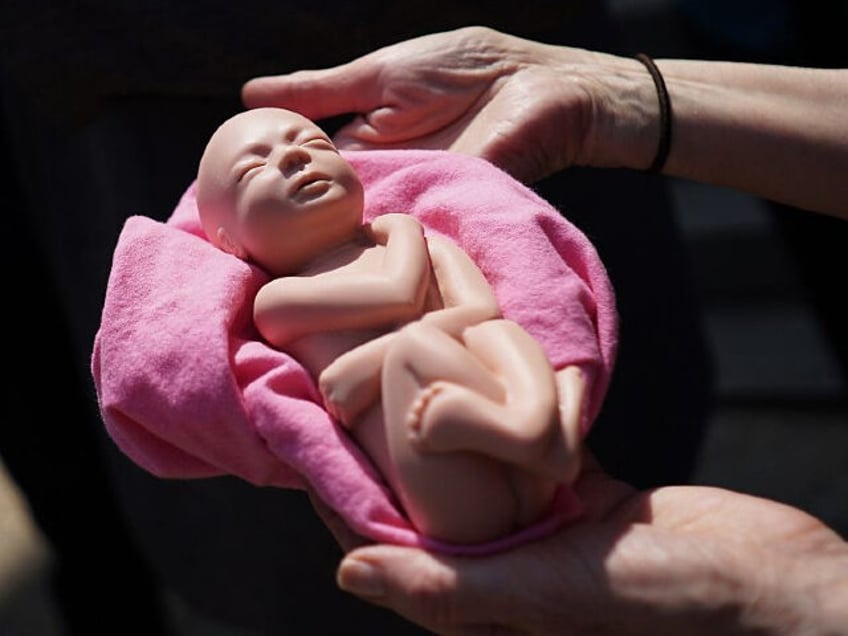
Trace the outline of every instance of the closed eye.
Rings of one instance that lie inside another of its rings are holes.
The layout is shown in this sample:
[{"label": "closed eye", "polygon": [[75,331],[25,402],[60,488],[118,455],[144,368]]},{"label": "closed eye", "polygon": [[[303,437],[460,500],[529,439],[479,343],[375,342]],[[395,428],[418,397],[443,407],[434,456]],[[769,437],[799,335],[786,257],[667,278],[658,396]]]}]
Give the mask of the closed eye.
[{"label": "closed eye", "polygon": [[264,163],[257,161],[244,164],[238,167],[237,178],[237,183],[240,183],[246,177],[254,170],[262,167]]},{"label": "closed eye", "polygon": [[336,151],[335,145],[328,139],[321,137],[315,138],[306,140],[303,144],[312,147],[329,150]]}]

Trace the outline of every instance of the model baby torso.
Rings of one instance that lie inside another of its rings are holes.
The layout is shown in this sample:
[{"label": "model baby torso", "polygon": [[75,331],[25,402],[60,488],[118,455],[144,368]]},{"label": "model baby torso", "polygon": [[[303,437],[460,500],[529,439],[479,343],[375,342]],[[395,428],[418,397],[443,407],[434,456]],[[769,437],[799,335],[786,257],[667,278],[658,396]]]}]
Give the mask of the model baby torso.
[{"label": "model baby torso", "polygon": [[[394,320],[361,328],[328,330],[308,334],[291,342],[287,350],[307,368],[314,377],[318,378],[329,365],[343,354],[361,345],[371,341],[402,326],[406,321]],[[379,284],[379,274],[383,272],[387,246],[374,243],[366,237],[356,242],[346,244],[329,254],[312,262],[300,272],[299,278],[320,278],[324,283],[336,278],[341,285],[352,277],[374,278],[374,284]],[[421,313],[443,308],[437,282],[431,274],[427,283],[427,293]]]},{"label": "model baby torso", "polygon": [[[458,541],[492,538],[533,521],[544,510],[553,493],[554,483],[508,463],[476,453],[421,453],[409,440],[409,428],[427,407],[428,386],[434,381],[467,384],[463,372],[449,369],[458,363],[451,348],[463,340],[459,334],[447,335],[441,328],[429,326],[411,336],[421,324],[418,319],[468,302],[468,289],[480,284],[489,289],[476,265],[451,242],[438,237],[425,238],[429,262],[424,271],[424,296],[416,316],[399,320],[382,318],[364,327],[315,330],[292,341],[285,348],[319,380],[329,410],[333,411],[339,401],[350,409],[346,414],[336,414],[384,476],[420,529]],[[296,277],[302,281],[312,279],[315,290],[342,290],[352,277],[376,285],[385,284],[387,247],[365,237],[349,242],[311,262]],[[493,298],[489,314],[481,313],[481,323],[469,325],[486,348],[503,338],[505,327]],[[488,394],[491,401],[504,402],[506,392],[498,378],[503,369],[485,367],[478,349],[479,383],[473,390]],[[438,359],[435,375],[427,378],[428,357]],[[393,349],[396,362],[400,354],[406,358],[400,362],[386,363],[388,354]],[[403,331],[403,326],[411,326],[413,331]],[[421,365],[409,374],[406,370]]]}]

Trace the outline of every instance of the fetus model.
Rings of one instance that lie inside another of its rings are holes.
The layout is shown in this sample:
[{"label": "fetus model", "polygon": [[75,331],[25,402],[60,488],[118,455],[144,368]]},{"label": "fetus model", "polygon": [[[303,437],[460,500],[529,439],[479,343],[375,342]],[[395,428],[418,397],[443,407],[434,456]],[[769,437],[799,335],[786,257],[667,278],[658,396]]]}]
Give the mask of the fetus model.
[{"label": "fetus model", "polygon": [[256,294],[253,311],[255,325],[265,341],[295,357],[315,378],[327,409],[376,466],[413,526],[422,534],[446,542],[464,544],[495,540],[539,520],[548,511],[558,486],[573,479],[577,471],[579,417],[586,390],[583,376],[575,365],[554,372],[539,344],[516,323],[502,318],[493,290],[477,266],[461,248],[442,236],[426,236],[420,221],[399,211],[363,223],[364,190],[353,168],[316,123],[285,109],[265,108],[242,112],[223,123],[210,139],[199,166],[197,200],[204,232],[216,247],[265,269],[272,278]]}]

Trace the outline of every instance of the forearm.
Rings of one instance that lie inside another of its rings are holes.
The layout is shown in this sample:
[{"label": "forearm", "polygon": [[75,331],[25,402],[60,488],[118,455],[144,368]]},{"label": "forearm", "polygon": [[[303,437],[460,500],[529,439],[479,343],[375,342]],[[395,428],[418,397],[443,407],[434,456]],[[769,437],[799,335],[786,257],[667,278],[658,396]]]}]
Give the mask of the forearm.
[{"label": "forearm", "polygon": [[[658,60],[657,64],[663,74],[672,103],[673,133],[671,150],[663,173],[712,184],[731,187],[799,207],[848,217],[848,71],[685,60]],[[616,71],[603,75],[605,90],[611,91],[599,109],[587,162],[591,165],[615,165],[643,170],[649,164],[659,136],[659,108],[656,92],[649,74],[639,61],[615,61]]]},{"label": "forearm", "polygon": [[421,320],[445,332],[454,337],[459,338],[465,329],[485,321],[501,317],[500,308],[492,288],[474,261],[460,248],[452,242],[438,237],[432,237],[429,241],[429,252],[432,265],[434,278],[438,291],[440,307],[427,312]]},{"label": "forearm", "polygon": [[382,274],[370,275],[355,272],[325,277],[275,279],[264,286],[257,295],[254,305],[254,323],[263,337],[274,346],[283,348],[291,342],[307,335],[353,329],[373,329],[405,322],[420,315],[422,301],[418,290],[403,290]]},{"label": "forearm", "polygon": [[435,327],[456,338],[460,337],[463,331],[467,328],[488,320],[499,318],[500,314],[496,307],[481,303],[450,307],[429,312],[422,317],[421,321]]},{"label": "forearm", "polygon": [[382,270],[386,279],[387,289],[396,289],[395,296],[406,296],[416,307],[420,307],[429,282],[430,262],[422,225],[411,216],[394,213],[379,216],[370,226],[377,241],[384,244],[386,248]]},{"label": "forearm", "polygon": [[675,138],[667,166],[668,174],[741,189],[802,208],[848,216],[848,73],[841,71],[669,60],[659,62],[669,87],[674,111]]}]

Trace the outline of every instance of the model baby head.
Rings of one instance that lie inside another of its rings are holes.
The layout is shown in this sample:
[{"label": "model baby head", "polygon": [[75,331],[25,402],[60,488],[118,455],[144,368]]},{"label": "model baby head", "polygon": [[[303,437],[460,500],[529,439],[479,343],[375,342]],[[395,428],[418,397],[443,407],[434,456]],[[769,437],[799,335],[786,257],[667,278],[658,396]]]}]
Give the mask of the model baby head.
[{"label": "model baby head", "polygon": [[243,259],[252,261],[275,275],[294,273],[317,255],[352,238],[362,224],[363,188],[351,165],[341,156],[328,136],[312,121],[294,112],[277,108],[260,108],[239,113],[222,124],[210,138],[200,162],[197,181],[197,203],[203,228],[209,240],[216,246]]}]

